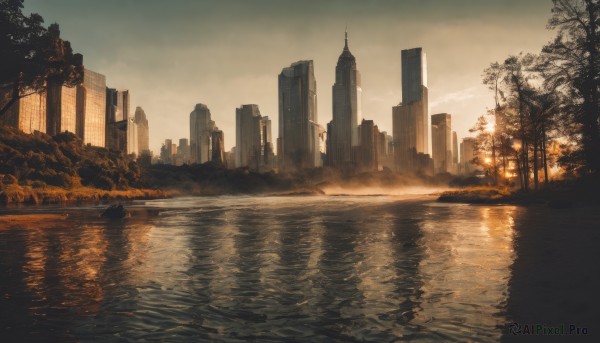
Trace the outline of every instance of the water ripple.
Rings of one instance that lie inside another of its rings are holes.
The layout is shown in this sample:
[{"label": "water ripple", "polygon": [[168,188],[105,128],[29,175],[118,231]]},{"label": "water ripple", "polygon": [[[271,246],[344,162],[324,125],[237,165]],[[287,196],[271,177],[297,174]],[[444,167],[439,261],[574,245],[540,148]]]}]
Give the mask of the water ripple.
[{"label": "water ripple", "polygon": [[36,340],[129,342],[134,341],[266,341],[359,341],[390,342],[398,340],[443,341],[498,341],[503,325],[510,265],[514,257],[512,248],[513,224],[517,209],[512,207],[441,205],[426,199],[409,200],[393,197],[324,196],[320,197],[236,197],[186,198],[136,203],[136,209],[155,209],[159,215],[113,222],[97,218],[97,207],[54,210],[71,214],[68,219],[51,222],[31,222],[0,229],[0,333],[9,339]]}]

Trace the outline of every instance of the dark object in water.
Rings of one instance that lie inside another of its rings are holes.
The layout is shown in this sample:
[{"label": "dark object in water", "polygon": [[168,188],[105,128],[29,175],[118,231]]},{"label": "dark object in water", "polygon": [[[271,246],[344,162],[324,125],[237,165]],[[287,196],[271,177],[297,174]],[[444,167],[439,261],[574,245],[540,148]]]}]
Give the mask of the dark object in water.
[{"label": "dark object in water", "polygon": [[126,217],[127,216],[127,212],[124,208],[122,204],[117,205],[113,204],[108,207],[101,215],[103,217],[114,219],[121,219]]}]

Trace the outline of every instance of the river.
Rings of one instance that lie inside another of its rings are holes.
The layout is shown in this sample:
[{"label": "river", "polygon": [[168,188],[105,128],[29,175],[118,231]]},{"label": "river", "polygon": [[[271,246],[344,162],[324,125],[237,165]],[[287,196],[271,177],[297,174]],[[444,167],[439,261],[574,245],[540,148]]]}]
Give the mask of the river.
[{"label": "river", "polygon": [[62,342],[193,341],[366,341],[383,342],[397,340],[497,342],[506,332],[509,282],[515,257],[515,225],[528,209],[515,206],[478,206],[439,203],[427,196],[345,196],[241,196],[195,197],[135,202],[129,205],[134,216],[116,222],[98,217],[102,206],[28,208],[29,213],[62,215],[43,220],[32,220],[1,224],[0,233],[0,333],[6,338],[22,341],[58,341]]}]

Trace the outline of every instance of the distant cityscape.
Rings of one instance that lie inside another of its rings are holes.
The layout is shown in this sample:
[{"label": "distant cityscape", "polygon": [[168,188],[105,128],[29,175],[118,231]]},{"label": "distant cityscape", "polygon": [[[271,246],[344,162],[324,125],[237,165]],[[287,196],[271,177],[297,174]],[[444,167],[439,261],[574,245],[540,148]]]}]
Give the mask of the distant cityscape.
[{"label": "distant cityscape", "polygon": [[63,132],[71,132],[80,138],[84,144],[120,151],[126,154],[134,154],[139,158],[150,160],[151,154],[149,147],[149,124],[145,113],[141,106],[136,107],[135,113],[130,113],[130,94],[128,90],[118,90],[107,87],[106,76],[97,72],[84,68],[82,84],[72,87],[47,82],[45,93],[35,93],[22,97],[9,108],[6,114],[0,118],[0,124],[16,127],[26,133],[32,133],[37,131],[53,135]]},{"label": "distant cityscape", "polygon": [[459,146],[456,132],[452,131],[452,115],[448,113],[431,114],[431,153],[429,149],[429,122],[426,54],[421,47],[401,51],[402,91],[401,103],[392,107],[393,136],[379,129],[374,121],[363,118],[361,103],[361,77],[354,57],[350,51],[346,32],[343,49],[338,59],[335,71],[335,82],[332,88],[332,120],[324,127],[318,123],[316,82],[312,60],[299,61],[283,68],[278,77],[279,133],[277,140],[273,141],[271,119],[261,114],[257,104],[244,104],[235,110],[236,119],[235,146],[229,151],[224,150],[225,133],[217,127],[206,104],[198,103],[190,114],[189,138],[181,138],[177,143],[167,138],[156,156],[149,150],[149,124],[144,110],[139,105],[132,114],[129,90],[119,90],[107,87],[105,76],[84,67],[83,82],[74,88],[48,82],[45,93],[36,93],[20,98],[0,120],[0,124],[10,125],[28,133],[38,131],[53,135],[66,131],[72,132],[88,144],[135,155],[147,164],[156,163],[177,165],[212,162],[228,168],[246,167],[257,172],[278,171],[293,171],[326,166],[344,170],[361,172],[388,169],[399,172],[429,175],[444,173],[469,175],[478,169],[473,162],[475,155],[475,138],[464,137]]}]

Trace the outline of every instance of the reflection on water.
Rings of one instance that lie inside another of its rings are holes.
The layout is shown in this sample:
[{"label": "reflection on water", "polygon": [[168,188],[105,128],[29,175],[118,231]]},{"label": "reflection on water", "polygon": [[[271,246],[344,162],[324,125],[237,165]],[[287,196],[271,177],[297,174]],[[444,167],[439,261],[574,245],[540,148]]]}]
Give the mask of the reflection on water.
[{"label": "reflection on water", "polygon": [[160,216],[127,219],[119,223],[97,218],[97,209],[80,210],[63,220],[12,224],[0,230],[0,333],[9,338],[72,341],[158,340],[179,341],[199,340],[256,341],[293,339],[303,341],[355,340],[386,341],[397,339],[438,340],[457,340],[498,341],[506,319],[503,315],[507,299],[507,287],[513,255],[512,244],[514,220],[521,209],[508,206],[501,207],[437,204],[429,199],[411,200],[388,196],[354,197],[237,197],[187,198],[148,202],[140,208],[160,208]]}]

